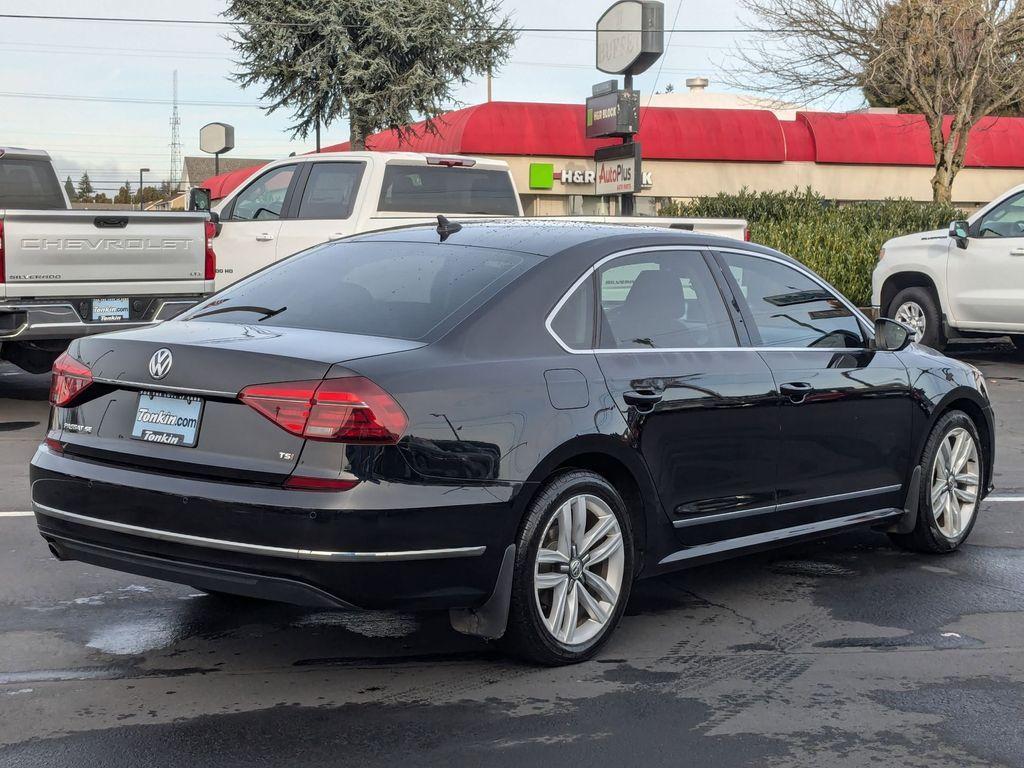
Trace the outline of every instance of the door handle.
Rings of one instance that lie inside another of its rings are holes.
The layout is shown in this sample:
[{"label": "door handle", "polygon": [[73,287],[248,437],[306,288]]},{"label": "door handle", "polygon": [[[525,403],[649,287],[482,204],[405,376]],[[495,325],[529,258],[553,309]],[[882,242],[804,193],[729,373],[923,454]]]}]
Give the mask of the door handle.
[{"label": "door handle", "polygon": [[1015,248],[1010,251],[1010,256],[1024,256],[1024,248]]},{"label": "door handle", "polygon": [[623,393],[623,398],[627,405],[633,406],[641,413],[650,413],[663,397],[662,393],[650,392],[639,392],[634,390],[630,390]]},{"label": "door handle", "polygon": [[268,242],[274,240],[274,236],[269,233],[261,233],[255,237],[257,242]]},{"label": "door handle", "polygon": [[806,398],[813,390],[813,386],[805,382],[790,382],[780,385],[780,392],[787,397],[795,404],[802,404]]}]

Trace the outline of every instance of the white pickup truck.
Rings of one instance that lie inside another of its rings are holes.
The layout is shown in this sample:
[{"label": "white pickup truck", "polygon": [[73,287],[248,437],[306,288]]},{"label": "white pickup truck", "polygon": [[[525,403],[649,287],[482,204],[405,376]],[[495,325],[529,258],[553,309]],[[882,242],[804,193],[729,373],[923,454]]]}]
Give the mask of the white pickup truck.
[{"label": "white pickup truck", "polygon": [[[440,214],[450,218],[523,217],[520,199],[507,163],[491,159],[398,152],[336,152],[293,157],[267,164],[221,201],[214,209],[219,218],[216,245],[218,260],[216,286],[218,290],[264,266],[312,246],[362,232],[433,221]],[[676,227],[744,240],[747,222],[740,219],[692,219],[661,217],[632,217],[572,216],[571,220]]]},{"label": "white pickup truck", "polygon": [[46,372],[72,338],[122,328],[147,325],[173,317],[213,291],[215,257],[212,248],[213,225],[208,213],[138,213],[122,211],[72,210],[46,151],[0,148],[0,356],[30,372]]},{"label": "white pickup truck", "polygon": [[1024,351],[1024,185],[1020,185],[981,209],[966,221],[953,221],[948,229],[921,233],[891,239],[884,244],[873,277],[872,303],[879,313],[913,327],[924,344],[941,350],[948,339],[981,336],[1010,336],[1018,348]]}]

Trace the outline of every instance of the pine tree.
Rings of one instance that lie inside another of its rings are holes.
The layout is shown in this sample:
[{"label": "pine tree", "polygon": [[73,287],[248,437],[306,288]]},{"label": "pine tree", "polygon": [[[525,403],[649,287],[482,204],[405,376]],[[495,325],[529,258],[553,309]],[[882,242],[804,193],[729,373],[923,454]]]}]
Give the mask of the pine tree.
[{"label": "pine tree", "polygon": [[120,187],[114,199],[113,203],[124,204],[131,204],[132,200],[131,187],[131,183],[127,180],[124,185]]},{"label": "pine tree", "polygon": [[77,200],[77,194],[73,183],[70,177],[71,176],[67,176],[64,186],[67,196],[69,201],[73,202],[73,201]]},{"label": "pine tree", "polygon": [[498,67],[506,60],[518,36],[509,18],[500,15],[499,0],[228,0],[225,16],[240,22],[232,40],[237,57],[235,78],[243,87],[262,86],[266,112],[286,108],[293,111],[292,136],[304,138],[315,132],[319,151],[319,129],[345,116],[349,117],[351,149],[365,149],[365,138],[374,131],[393,128],[406,137],[414,115],[427,120],[427,130],[436,133],[432,120],[451,104],[455,87]]},{"label": "pine tree", "polygon": [[88,172],[84,172],[78,183],[76,198],[83,202],[88,202],[92,200],[92,197],[95,191],[89,178]]}]

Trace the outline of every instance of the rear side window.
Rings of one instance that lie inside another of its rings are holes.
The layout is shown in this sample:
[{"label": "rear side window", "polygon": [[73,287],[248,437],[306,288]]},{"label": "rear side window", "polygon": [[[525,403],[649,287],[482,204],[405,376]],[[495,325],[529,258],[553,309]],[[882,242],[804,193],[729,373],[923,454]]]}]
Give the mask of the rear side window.
[{"label": "rear side window", "polygon": [[418,340],[430,336],[434,330],[469,314],[541,259],[531,254],[437,244],[382,242],[330,243],[294,256],[229,288],[188,313],[185,320],[250,324],[254,327],[290,327]]},{"label": "rear side window", "polygon": [[791,348],[863,348],[865,344],[863,329],[852,311],[833,293],[797,269],[769,259],[723,251],[722,256],[729,268],[753,316],[760,342],[757,346]]},{"label": "rear side window", "polygon": [[346,219],[351,215],[364,167],[364,163],[330,163],[316,163],[312,165],[300,202],[298,219]]},{"label": "rear side window", "polygon": [[49,162],[41,159],[0,158],[0,208],[42,210],[64,210],[66,206],[59,182]]},{"label": "rear side window", "polygon": [[729,313],[712,275],[700,253],[695,251],[661,251],[613,259],[597,271],[600,296],[600,349],[685,349],[735,347],[738,343]]},{"label": "rear side window", "polygon": [[577,287],[559,309],[551,323],[551,330],[569,348],[575,350],[590,350],[593,345],[594,317],[594,285],[592,277],[588,277],[581,285]]},{"label": "rear side window", "polygon": [[439,214],[477,214],[511,216],[518,215],[516,194],[507,171],[456,167],[389,164],[386,168],[378,207],[379,211]]}]

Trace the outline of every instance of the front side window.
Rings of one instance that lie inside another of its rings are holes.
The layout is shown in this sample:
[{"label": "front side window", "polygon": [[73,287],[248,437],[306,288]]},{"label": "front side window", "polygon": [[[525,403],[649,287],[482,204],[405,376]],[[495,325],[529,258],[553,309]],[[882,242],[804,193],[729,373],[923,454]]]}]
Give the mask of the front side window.
[{"label": "front side window", "polygon": [[702,255],[695,251],[667,251],[627,256],[607,262],[597,273],[600,311],[599,349],[687,349],[737,346],[737,339],[727,307]]},{"label": "front side window", "polygon": [[297,217],[301,219],[346,219],[351,215],[364,167],[364,163],[340,162],[325,162],[312,165],[300,202]]},{"label": "front side window", "polygon": [[978,223],[978,236],[982,238],[1009,237],[1024,237],[1024,191],[1001,203],[985,214]]},{"label": "front side window", "polygon": [[238,194],[234,202],[231,216],[232,220],[273,220],[280,219],[288,189],[296,170],[296,165],[278,167],[264,174]]},{"label": "front side window", "polygon": [[856,316],[838,297],[802,272],[785,264],[759,257],[726,252],[722,254],[751,312],[759,339],[754,339],[755,346],[782,348],[862,348],[866,345],[863,330]]},{"label": "front side window", "polygon": [[540,261],[541,257],[523,253],[449,245],[388,242],[337,242],[317,247],[289,258],[230,287],[189,311],[182,320],[250,324],[254,327],[289,327],[417,340],[430,336],[434,330],[467,315],[492,297],[515,278]]}]

